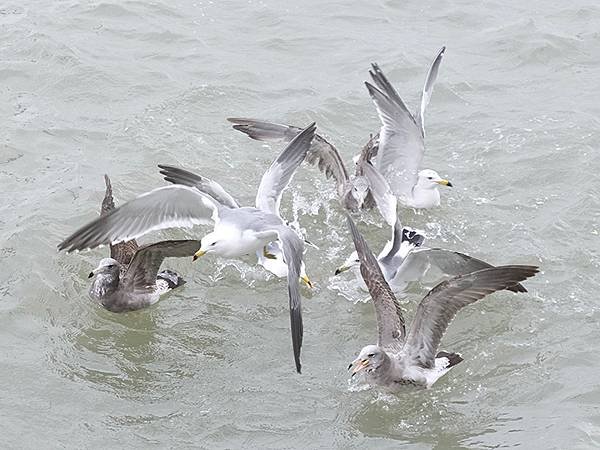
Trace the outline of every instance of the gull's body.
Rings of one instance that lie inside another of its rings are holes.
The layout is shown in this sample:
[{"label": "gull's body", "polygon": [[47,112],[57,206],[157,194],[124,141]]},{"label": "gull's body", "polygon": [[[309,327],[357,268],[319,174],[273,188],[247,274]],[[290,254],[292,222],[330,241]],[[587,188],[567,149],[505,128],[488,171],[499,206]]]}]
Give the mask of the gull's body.
[{"label": "gull's body", "polygon": [[[385,279],[395,293],[403,293],[411,283],[423,280],[431,271],[444,278],[471,273],[480,270],[493,267],[491,264],[462,253],[444,249],[423,247],[425,236],[419,232],[408,227],[402,228],[399,222],[394,226],[392,239],[387,241],[384,247],[377,257],[380,268]],[[336,271],[336,275],[351,269],[363,289],[368,289],[360,273],[360,260],[358,254],[355,250]],[[526,290],[520,283],[507,289],[517,292],[526,292]]]},{"label": "gull's body", "polygon": [[[165,257],[191,257],[200,247],[200,242],[191,240],[164,241],[140,247],[132,240],[111,246],[111,257],[102,259],[98,267],[91,272],[89,277],[94,279],[89,290],[89,295],[107,309],[113,312],[122,312],[136,310],[152,305],[165,293],[184,284],[184,280],[174,272],[167,270],[158,273],[161,264]],[[111,210],[115,209],[110,180],[105,174],[106,191],[101,210],[101,216],[108,214]]]},{"label": "gull's body", "polygon": [[[424,113],[432,94],[434,85],[445,49],[445,46],[439,52],[429,68],[417,112],[413,115],[408,111],[396,91],[376,64],[373,64],[370,74],[376,86],[366,83],[369,92],[377,108],[382,124],[380,131],[372,136],[359,154],[354,158],[355,164],[354,176],[349,174],[337,149],[322,136],[316,135],[307,156],[307,161],[317,166],[328,178],[333,177],[336,182],[337,191],[343,207],[350,211],[374,207],[370,183],[364,173],[364,164],[371,162],[392,187],[393,194],[398,196],[403,205],[415,208],[430,208],[440,205],[440,194],[437,188],[441,185],[452,186],[447,180],[441,178],[435,171],[428,169],[420,170],[424,153]],[[234,128],[259,141],[278,142],[291,140],[301,129],[291,125],[280,124],[245,118],[229,118]]]},{"label": "gull's body", "polygon": [[354,374],[363,372],[368,383],[381,386],[391,390],[397,390],[406,385],[414,385],[429,388],[445,373],[463,360],[459,353],[437,352],[441,339],[449,324],[460,309],[496,291],[508,288],[538,273],[537,267],[512,265],[489,268],[472,273],[455,277],[439,284],[428,293],[419,304],[414,318],[407,333],[402,312],[393,293],[384,278],[377,260],[349,216],[348,221],[361,263],[361,273],[372,297],[377,318],[378,344],[364,347],[357,358],[350,364]]},{"label": "gull's body", "polygon": [[300,372],[300,354],[303,332],[299,286],[299,281],[304,243],[279,215],[279,206],[283,191],[289,183],[296,169],[305,158],[315,132],[315,125],[311,124],[293,139],[264,174],[257,192],[256,207],[241,207],[218,183],[184,170],[168,166],[160,166],[166,179],[176,184],[159,188],[142,195],[81,228],[59,245],[59,249],[70,251],[91,248],[104,244],[112,244],[137,238],[151,231],[175,227],[191,227],[198,224],[214,223],[214,230],[202,238],[200,249],[195,253],[195,257],[210,253],[229,258],[235,258],[254,253],[272,241],[278,241],[281,245],[288,269],[288,292],[294,354],[296,369]]}]

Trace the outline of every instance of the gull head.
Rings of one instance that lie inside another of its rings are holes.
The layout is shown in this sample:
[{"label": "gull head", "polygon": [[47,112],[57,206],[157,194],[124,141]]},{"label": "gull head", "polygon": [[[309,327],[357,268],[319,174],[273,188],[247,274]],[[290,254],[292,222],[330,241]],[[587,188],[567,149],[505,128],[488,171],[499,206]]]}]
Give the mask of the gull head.
[{"label": "gull head", "polygon": [[418,178],[417,185],[424,189],[432,189],[436,188],[440,185],[452,187],[452,183],[449,181],[440,177],[436,171],[429,169],[423,169],[418,174]]},{"label": "gull head", "polygon": [[369,184],[367,180],[364,176],[356,176],[353,181],[350,193],[358,205],[358,209],[361,209],[369,192]]},{"label": "gull head", "polygon": [[385,352],[376,345],[368,345],[363,348],[357,358],[349,365],[348,370],[352,369],[352,377],[358,373],[364,370],[368,373],[370,373],[379,368],[383,363],[385,359]]},{"label": "gull head", "polygon": [[345,261],[341,266],[336,269],[335,274],[336,275],[338,275],[352,268],[352,267],[356,267],[360,265],[360,260],[356,251],[354,251]]},{"label": "gull head", "polygon": [[217,233],[213,231],[214,232],[209,233],[201,239],[201,245],[199,250],[195,253],[193,257],[193,261],[196,261],[200,257],[206,254],[210,253],[214,253],[219,254],[226,248],[229,241]]},{"label": "gull head", "polygon": [[119,276],[120,268],[119,262],[112,258],[103,258],[99,263],[98,267],[89,273],[88,278],[92,278],[93,276],[101,274],[104,275],[110,275],[118,277]]}]

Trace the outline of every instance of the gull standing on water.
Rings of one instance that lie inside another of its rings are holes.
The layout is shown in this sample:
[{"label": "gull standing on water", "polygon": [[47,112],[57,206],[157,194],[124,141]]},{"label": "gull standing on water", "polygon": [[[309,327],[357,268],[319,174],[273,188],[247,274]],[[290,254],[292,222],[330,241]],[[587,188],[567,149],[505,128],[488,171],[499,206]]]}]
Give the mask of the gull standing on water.
[{"label": "gull standing on water", "polygon": [[[95,277],[89,291],[91,297],[101,303],[103,307],[113,312],[122,312],[136,310],[149,306],[158,301],[161,295],[186,283],[179,275],[170,270],[158,271],[165,257],[191,257],[200,247],[200,242],[195,240],[178,240],[164,241],[140,247],[134,239],[111,246],[111,257],[102,259],[97,267],[89,274],[89,278]],[[102,203],[101,216],[107,214],[115,208],[112,193],[112,188],[109,177],[105,175],[106,192]]]},{"label": "gull standing on water", "polygon": [[[435,171],[428,169],[419,171],[424,151],[424,114],[431,97],[434,85],[445,49],[443,46],[429,68],[422,92],[419,108],[414,117],[406,108],[395,90],[376,64],[373,64],[370,74],[378,89],[367,82],[367,87],[376,105],[383,124],[380,131],[371,137],[360,153],[354,159],[356,164],[354,177],[349,174],[337,149],[321,135],[316,135],[307,156],[307,161],[316,166],[329,178],[335,178],[338,195],[343,207],[350,211],[372,208],[375,204],[371,194],[371,187],[367,178],[364,174],[364,164],[371,162],[393,187],[394,194],[400,196],[402,203],[413,208],[429,208],[439,205],[439,193],[436,188],[440,185],[453,186],[450,182],[440,177]],[[301,131],[299,127],[246,118],[227,118],[234,124],[233,128],[244,133],[254,140],[272,142],[289,141]]]},{"label": "gull standing on water", "polygon": [[372,297],[377,319],[378,340],[377,344],[364,347],[357,358],[351,363],[348,369],[353,369],[352,376],[360,372],[364,372],[367,383],[383,386],[391,390],[398,390],[404,385],[414,385],[429,388],[443,375],[454,366],[463,360],[459,353],[437,352],[441,339],[449,324],[460,309],[496,291],[506,289],[538,273],[538,268],[534,266],[513,265],[494,267],[455,277],[437,285],[422,299],[407,334],[401,309],[382,273],[379,264],[350,217],[348,222],[361,263],[361,273]]},{"label": "gull standing on water", "polygon": [[175,227],[179,228],[214,222],[214,230],[202,238],[200,249],[195,253],[196,257],[211,253],[228,258],[237,258],[264,248],[270,242],[277,241],[281,243],[284,258],[288,268],[288,291],[293,349],[296,371],[301,372],[300,356],[303,334],[299,282],[304,246],[303,240],[275,213],[278,209],[282,193],[289,183],[296,169],[305,158],[317,128],[313,122],[294,138],[273,163],[261,181],[257,194],[256,203],[259,207],[233,207],[238,204],[219,184],[207,179],[205,191],[179,184],[162,187],[146,193],[124,204],[81,228],[58,245],[59,250],[73,251],[93,248],[103,244],[112,244],[137,238],[151,231]]}]

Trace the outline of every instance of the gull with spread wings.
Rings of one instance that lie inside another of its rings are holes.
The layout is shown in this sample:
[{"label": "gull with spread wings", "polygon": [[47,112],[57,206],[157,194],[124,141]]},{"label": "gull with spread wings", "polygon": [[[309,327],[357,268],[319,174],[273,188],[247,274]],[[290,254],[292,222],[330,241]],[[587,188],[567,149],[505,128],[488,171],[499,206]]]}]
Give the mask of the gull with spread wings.
[{"label": "gull with spread wings", "polygon": [[348,215],[348,222],[361,263],[361,273],[372,297],[377,319],[378,341],[376,345],[369,345],[363,348],[356,359],[349,366],[353,375],[364,372],[367,383],[382,386],[394,391],[405,385],[414,385],[429,388],[445,373],[463,360],[459,354],[438,351],[441,339],[448,326],[460,309],[479,300],[496,291],[506,289],[538,273],[538,267],[522,265],[512,265],[489,268],[453,278],[436,285],[421,301],[407,333],[401,308],[384,277],[378,263],[363,237],[358,231],[352,219]]},{"label": "gull with spread wings", "polygon": [[[356,158],[355,174],[351,176],[335,146],[322,136],[317,134],[307,155],[307,161],[316,166],[329,178],[334,177],[338,194],[343,207],[351,211],[367,208],[371,208],[375,205],[369,181],[364,174],[364,165],[370,161],[390,184],[394,194],[398,196],[404,205],[416,208],[428,208],[439,205],[439,193],[436,188],[440,185],[452,186],[450,182],[441,178],[435,171],[428,169],[418,171],[423,159],[424,147],[424,114],[431,97],[445,48],[444,46],[439,52],[429,68],[422,92],[419,107],[414,117],[407,109],[395,90],[376,64],[373,64],[370,74],[376,86],[367,83],[367,88],[377,108],[382,124],[381,131],[372,136]],[[289,141],[302,130],[296,126],[280,124],[245,118],[227,118],[234,124],[233,128],[244,133],[254,140],[273,142]]]},{"label": "gull with spread wings", "polygon": [[[167,270],[157,273],[165,257],[191,257],[200,247],[200,242],[196,240],[172,240],[159,242],[139,247],[135,240],[126,241],[111,246],[111,257],[102,259],[97,268],[90,272],[89,278],[95,277],[89,291],[90,296],[105,308],[113,312],[123,312],[141,309],[156,303],[162,295],[186,283],[177,273]],[[105,175],[106,190],[101,209],[101,216],[105,215],[115,208],[110,179]]]},{"label": "gull with spread wings", "polygon": [[210,253],[229,258],[236,258],[259,251],[275,240],[280,243],[288,270],[288,291],[293,350],[296,370],[301,371],[300,355],[303,336],[303,329],[299,283],[303,256],[304,242],[293,229],[289,227],[279,215],[279,206],[283,190],[287,187],[296,169],[305,158],[317,128],[313,123],[292,139],[263,176],[256,197],[256,207],[238,207],[237,202],[217,183],[202,177],[202,189],[179,184],[162,187],[141,195],[82,227],[58,245],[59,250],[73,251],[93,248],[103,244],[113,244],[134,239],[151,231],[169,228],[188,228],[198,224],[214,223],[214,230],[202,238],[199,250],[195,254],[195,258]]}]

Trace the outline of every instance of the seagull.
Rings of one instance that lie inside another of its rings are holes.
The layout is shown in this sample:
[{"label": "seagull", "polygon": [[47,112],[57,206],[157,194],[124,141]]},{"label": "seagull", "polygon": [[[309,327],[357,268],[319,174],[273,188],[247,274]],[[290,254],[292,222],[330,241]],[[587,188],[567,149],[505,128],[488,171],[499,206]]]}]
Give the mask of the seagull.
[{"label": "seagull", "polygon": [[[217,183],[199,175],[178,167],[166,165],[159,165],[160,171],[166,181],[195,188],[215,198],[220,198],[222,204],[227,207],[232,208],[240,208],[238,202],[231,196]],[[285,262],[282,247],[278,241],[271,241],[264,248],[256,251],[257,263],[279,278],[287,278],[288,272],[288,268]],[[300,269],[300,279],[311,289],[313,285],[306,273],[304,261],[302,261]],[[215,192],[218,190],[221,194],[221,198]],[[279,209],[277,208],[276,214],[279,215]]]},{"label": "seagull", "polygon": [[352,219],[348,215],[348,222],[361,264],[361,273],[372,297],[377,319],[378,341],[376,345],[369,345],[363,348],[356,359],[347,368],[352,370],[352,376],[362,372],[369,384],[382,386],[394,391],[406,385],[411,385],[429,388],[443,375],[463,360],[460,354],[438,351],[441,339],[449,324],[460,309],[496,291],[506,289],[536,274],[538,270],[536,266],[518,265],[511,265],[488,268],[471,273],[454,277],[435,286],[421,301],[407,334],[401,309],[393,293],[385,279],[378,263],[363,237],[358,231]]},{"label": "seagull", "polygon": [[[369,209],[375,206],[368,180],[364,175],[364,165],[370,161],[388,181],[405,206],[417,208],[429,208],[440,205],[438,185],[452,186],[451,182],[442,178],[434,171],[430,169],[418,170],[423,158],[424,148],[424,114],[431,97],[441,61],[446,47],[441,47],[429,69],[421,95],[420,107],[414,117],[406,108],[395,90],[376,64],[371,65],[373,69],[369,72],[377,88],[367,82],[367,88],[376,106],[383,125],[378,133],[372,134],[360,154],[354,158],[355,168],[354,175],[350,175],[336,147],[321,135],[316,135],[307,156],[307,162],[316,166],[329,178],[333,177],[342,206],[352,212],[362,209]],[[227,118],[234,124],[233,128],[244,133],[254,140],[272,142],[288,142],[301,131],[299,127],[247,118]]]},{"label": "seagull", "polygon": [[[200,241],[190,240],[165,241],[138,247],[136,240],[111,245],[111,257],[102,259],[97,268],[90,272],[89,278],[95,277],[89,291],[90,296],[108,310],[115,312],[133,311],[147,307],[157,302],[162,295],[175,288],[184,285],[186,281],[173,271],[167,270],[157,273],[165,257],[190,257],[200,248]],[[109,177],[105,175],[106,190],[101,209],[101,216],[105,215],[115,208],[112,192],[112,187]]]},{"label": "seagull", "polygon": [[[401,227],[399,220],[393,229],[393,238],[387,242],[377,258],[382,274],[392,290],[397,293],[405,292],[409,283],[422,280],[433,267],[445,277],[451,277],[471,273],[479,270],[494,267],[488,263],[460,252],[439,248],[430,248],[422,246],[426,236],[418,230],[407,227]],[[335,276],[352,269],[364,288],[368,288],[360,275],[360,259],[357,251],[353,251],[341,266],[336,269]],[[522,284],[517,284],[506,289],[515,292],[528,292]]]},{"label": "seagull", "polygon": [[162,187],[143,194],[82,227],[58,245],[59,250],[73,251],[96,247],[103,244],[113,244],[134,239],[151,231],[169,228],[188,228],[198,224],[214,223],[214,230],[202,238],[200,248],[195,253],[195,258],[210,253],[228,258],[235,258],[254,253],[274,241],[279,241],[288,270],[288,291],[294,360],[297,372],[301,372],[300,356],[303,334],[299,280],[304,247],[304,241],[283,221],[278,212],[283,190],[287,187],[296,169],[305,158],[317,127],[312,123],[293,139],[281,153],[265,173],[258,188],[255,207],[237,207],[235,200],[217,183],[205,178],[206,189],[202,191],[194,187],[177,184]]}]

